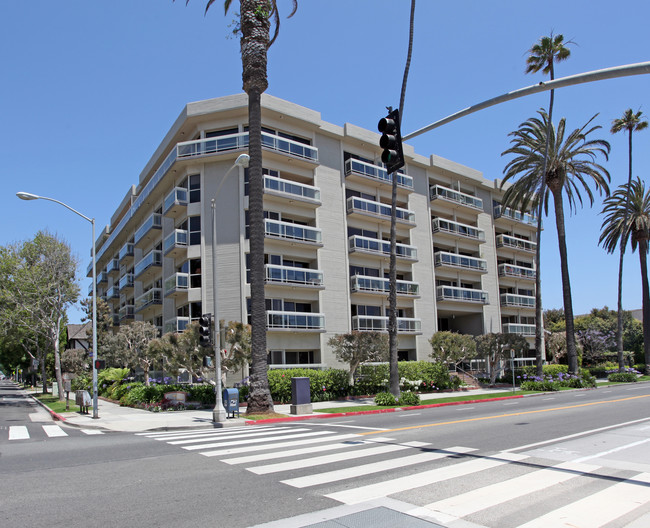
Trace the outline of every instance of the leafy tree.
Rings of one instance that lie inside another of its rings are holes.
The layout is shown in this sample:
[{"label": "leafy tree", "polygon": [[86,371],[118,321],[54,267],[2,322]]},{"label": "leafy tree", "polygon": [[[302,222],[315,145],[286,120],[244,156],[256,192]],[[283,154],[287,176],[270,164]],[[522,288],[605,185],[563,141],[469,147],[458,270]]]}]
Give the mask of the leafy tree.
[{"label": "leafy tree", "polygon": [[83,349],[67,349],[62,352],[61,357],[61,367],[63,372],[67,372],[79,375],[87,373],[90,366],[89,358],[87,352]]},{"label": "leafy tree", "polygon": [[359,365],[369,362],[379,362],[387,360],[389,351],[388,335],[378,332],[364,332],[354,331],[346,334],[338,334],[332,337],[328,340],[328,344],[333,350],[338,360],[349,364],[349,385],[353,386],[355,372]]},{"label": "leafy tree", "polygon": [[249,363],[250,359],[251,343],[251,329],[250,325],[235,321],[230,321],[226,328],[225,335],[225,339],[228,349],[223,352],[221,365],[223,371],[235,371],[242,370],[245,365]]},{"label": "leafy tree", "polygon": [[514,350],[516,355],[522,355],[526,353],[528,349],[528,345],[524,337],[518,334],[494,333],[481,335],[476,337],[476,347],[478,357],[485,359],[487,363],[490,374],[490,384],[494,386],[501,362],[510,357],[510,351]]},{"label": "leafy tree", "polygon": [[[112,312],[111,308],[105,300],[99,297],[98,296],[96,305],[97,313],[97,341],[98,351],[101,351],[105,343],[106,337],[110,334],[112,334],[113,322]],[[84,312],[84,316],[81,321],[85,323],[87,322],[91,323],[89,328],[92,328],[92,304],[92,297],[82,299],[80,303]],[[105,359],[100,353],[98,357]]]},{"label": "leafy tree", "polygon": [[610,197],[605,200],[602,213],[605,217],[601,229],[599,243],[611,254],[619,244],[626,245],[630,237],[633,251],[639,250],[642,286],[642,300],[644,347],[644,356],[646,373],[650,375],[650,289],[648,281],[647,266],[648,242],[650,238],[650,191],[646,192],[645,183],[638,177],[628,185],[620,186]]},{"label": "leafy tree", "polygon": [[176,371],[182,369],[186,370],[192,379],[199,378],[205,380],[209,380],[215,377],[214,367],[203,367],[203,357],[212,353],[200,345],[200,335],[199,330],[200,326],[197,322],[193,322],[181,333],[174,333],[166,334],[161,340],[164,346],[159,351],[167,357],[168,357],[171,368]]},{"label": "leafy tree", "polygon": [[473,336],[449,331],[440,331],[435,333],[429,341],[432,347],[432,351],[430,356],[436,363],[450,363],[456,366],[464,361],[473,359],[477,355],[476,342]]},{"label": "leafy tree", "polygon": [[158,337],[158,331],[156,327],[149,322],[135,321],[130,324],[120,327],[120,331],[116,335],[116,343],[123,351],[127,366],[133,369],[140,366],[144,372],[145,385],[149,386],[150,382],[149,377],[149,371],[154,362],[160,357],[159,350],[154,347],[149,347],[149,343]]},{"label": "leafy tree", "polygon": [[[589,139],[589,135],[601,127],[595,126],[588,128],[595,116],[580,128],[565,135],[566,124],[565,119],[561,118],[556,131],[545,111],[539,110],[539,117],[534,117],[521,124],[519,129],[509,134],[512,138],[511,147],[502,153],[516,156],[505,165],[503,184],[517,178],[504,194],[504,202],[521,210],[527,210],[529,205],[538,206],[542,204],[547,215],[550,195],[553,199],[560,257],[564,310],[566,318],[567,350],[570,374],[578,374],[577,354],[573,324],[573,311],[569,273],[563,200],[565,196],[570,210],[575,210],[578,202],[582,205],[581,186],[593,206],[594,197],[589,182],[601,193],[609,194],[608,184],[610,177],[606,169],[595,161],[602,154],[607,160],[610,148],[609,143],[600,139]],[[539,192],[544,182],[547,188],[543,194]],[[549,150],[544,150],[548,138]]]},{"label": "leafy tree", "polygon": [[[648,121],[641,119],[642,111],[635,113],[630,109],[627,109],[623,114],[622,118],[613,120],[610,132],[613,134],[626,130],[628,133],[628,174],[626,200],[624,211],[623,223],[627,223],[627,216],[629,212],[629,191],[632,179],[632,140],[633,132],[644,130],[648,125]],[[616,334],[619,369],[621,372],[625,370],[623,335],[623,317],[622,298],[623,276],[623,266],[626,241],[622,241],[619,245],[619,261],[618,283],[617,332]]]},{"label": "leafy tree", "polygon": [[582,346],[583,354],[583,364],[592,365],[604,360],[604,354],[612,348],[616,346],[616,334],[613,332],[594,329],[576,330],[576,336],[580,345]]},{"label": "leafy tree", "polygon": [[563,332],[565,329],[565,323],[564,310],[560,308],[561,309],[549,309],[544,311],[543,319],[544,321],[544,328],[551,332]]},{"label": "leafy tree", "polygon": [[545,338],[546,354],[547,358],[550,358],[550,363],[557,364],[565,357],[567,352],[566,347],[566,335],[564,331],[559,331],[557,332],[553,332]]},{"label": "leafy tree", "polygon": [[[564,38],[561,34],[554,36],[552,32],[550,36],[542,36],[538,42],[531,47],[526,62],[526,73],[536,73],[540,71],[550,76],[550,81],[554,80],[554,64],[568,59],[571,51],[565,46]],[[535,337],[536,359],[536,372],[538,376],[542,376],[543,368],[542,354],[543,342],[542,309],[541,284],[541,245],[542,223],[542,202],[540,201],[537,210],[536,251],[535,255],[536,283],[535,293],[536,301],[536,332]],[[554,104],[554,90],[550,90],[550,95],[547,126],[542,170],[542,174],[546,176],[549,158],[549,145]],[[542,177],[539,183],[539,195],[543,196],[546,192],[546,178]],[[573,42],[567,41],[567,45]]]},{"label": "leafy tree", "polygon": [[[256,414],[272,412],[273,404],[268,381],[268,359],[266,343],[266,312],[264,288],[264,230],[261,116],[261,95],[268,88],[267,69],[267,60],[268,50],[278,36],[280,24],[279,11],[275,0],[240,0],[239,26],[236,31],[240,33],[243,88],[248,96],[249,152],[250,157],[249,168],[250,279],[251,301],[251,321],[252,325],[250,390],[247,409],[247,414]],[[226,15],[232,3],[232,0],[224,0],[224,10]],[[293,0],[293,9],[289,16],[293,16],[297,9],[297,0]],[[215,0],[207,0],[205,12],[214,4]],[[271,19],[274,24],[274,36],[270,38]]]}]

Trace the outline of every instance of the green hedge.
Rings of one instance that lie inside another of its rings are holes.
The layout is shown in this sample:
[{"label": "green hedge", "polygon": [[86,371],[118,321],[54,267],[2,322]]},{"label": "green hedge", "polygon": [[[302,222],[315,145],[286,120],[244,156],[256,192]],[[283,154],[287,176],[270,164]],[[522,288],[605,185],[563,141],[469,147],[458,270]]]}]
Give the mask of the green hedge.
[{"label": "green hedge", "polygon": [[618,372],[614,373],[610,373],[607,379],[611,382],[637,382],[638,379],[637,374],[630,372]]}]

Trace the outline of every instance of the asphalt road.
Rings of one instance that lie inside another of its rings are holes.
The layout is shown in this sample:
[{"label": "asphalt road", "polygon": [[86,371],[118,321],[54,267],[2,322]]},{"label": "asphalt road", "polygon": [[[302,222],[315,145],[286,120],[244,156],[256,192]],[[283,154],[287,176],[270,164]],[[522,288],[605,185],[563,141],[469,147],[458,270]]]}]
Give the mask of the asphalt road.
[{"label": "asphalt road", "polygon": [[[491,402],[401,412],[228,429],[139,434],[125,433],[89,434],[78,429],[60,426],[64,434],[43,431],[52,422],[5,382],[0,384],[0,526],[131,526],[135,525],[245,527],[276,521],[275,527],[309,526],[320,520],[371,507],[394,508],[450,528],[485,526],[495,528],[574,526],[616,528],[650,526],[650,384],[624,385]],[[389,524],[388,514],[358,525],[380,528]],[[25,427],[29,436],[9,438],[10,428]]]}]

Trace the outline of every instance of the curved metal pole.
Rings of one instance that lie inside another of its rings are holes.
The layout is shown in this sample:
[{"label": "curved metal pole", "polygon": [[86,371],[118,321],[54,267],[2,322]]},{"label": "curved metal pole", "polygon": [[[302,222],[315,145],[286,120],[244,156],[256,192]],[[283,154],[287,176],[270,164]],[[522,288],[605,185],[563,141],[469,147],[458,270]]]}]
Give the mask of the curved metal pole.
[{"label": "curved metal pole", "polygon": [[565,77],[547,82],[543,82],[513,91],[471,106],[406,135],[402,136],[404,141],[408,140],[460,118],[486,108],[518,98],[554,89],[590,82],[635,75],[650,74],[650,62],[644,62],[597,70]]}]

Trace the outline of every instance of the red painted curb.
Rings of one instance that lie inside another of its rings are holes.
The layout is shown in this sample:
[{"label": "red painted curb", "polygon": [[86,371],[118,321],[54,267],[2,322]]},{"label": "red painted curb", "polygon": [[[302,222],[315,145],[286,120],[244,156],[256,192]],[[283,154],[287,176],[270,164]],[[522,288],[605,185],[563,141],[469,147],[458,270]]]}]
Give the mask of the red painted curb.
[{"label": "red painted curb", "polygon": [[461,401],[455,402],[445,402],[436,404],[432,404],[404,407],[393,407],[385,409],[381,409],[362,411],[354,411],[339,413],[335,413],[308,415],[290,417],[263,419],[265,420],[248,420],[244,423],[248,425],[277,423],[295,421],[301,421],[311,419],[315,419],[332,418],[359,415],[378,414],[402,411],[459,405],[477,403],[498,401],[519,398],[524,398],[523,394],[503,397]]}]

